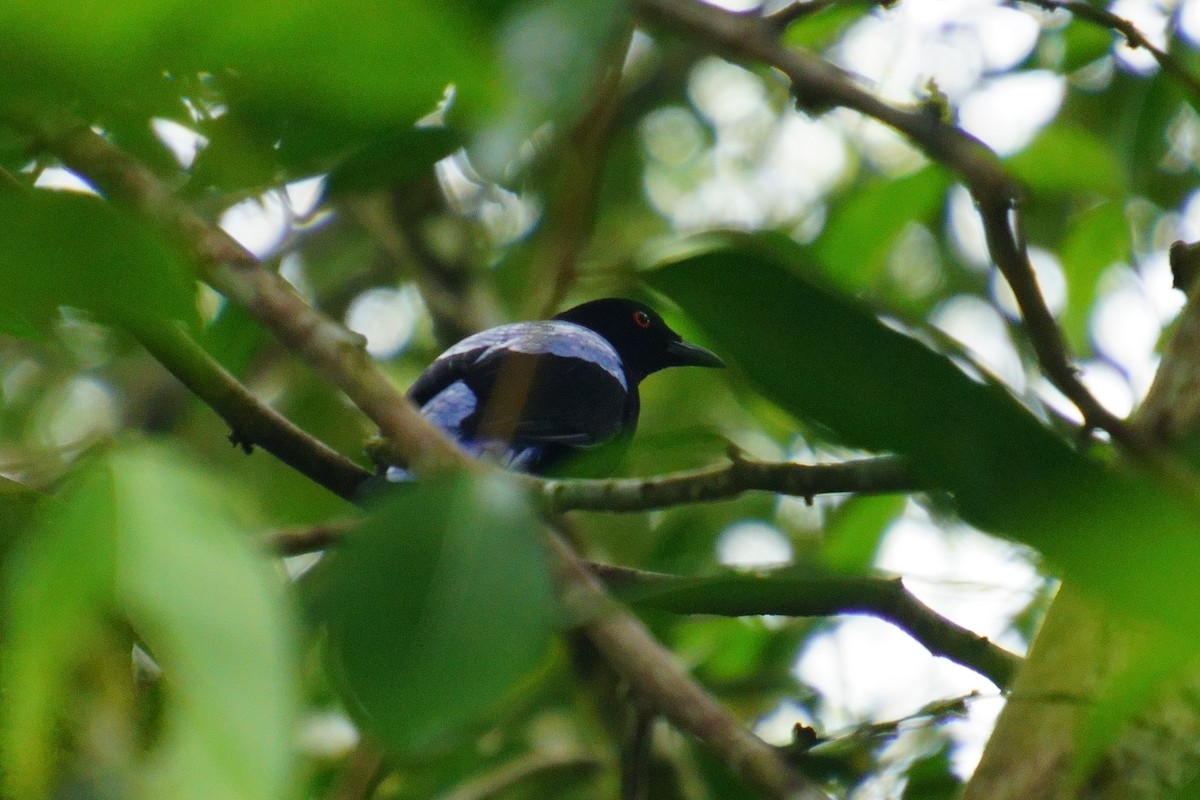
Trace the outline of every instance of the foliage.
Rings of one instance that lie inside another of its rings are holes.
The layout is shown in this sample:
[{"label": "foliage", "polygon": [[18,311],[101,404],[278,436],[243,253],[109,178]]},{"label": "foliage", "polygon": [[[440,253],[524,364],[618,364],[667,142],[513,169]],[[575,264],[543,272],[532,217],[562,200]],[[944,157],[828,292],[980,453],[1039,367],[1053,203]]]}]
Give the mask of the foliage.
[{"label": "foliage", "polygon": [[[359,510],[265,453],[230,448],[228,426],[140,347],[162,327],[188,332],[217,363],[298,426],[357,463],[373,426],[266,328],[253,298],[215,293],[203,219],[263,237],[252,249],[316,308],[360,331],[400,388],[459,334],[505,320],[539,316],[591,296],[636,295],[662,309],[678,331],[727,357],[732,369],[652,376],[643,387],[643,414],[622,474],[643,477],[724,462],[730,449],[773,461],[901,453],[915,470],[912,497],[820,497],[815,504],[761,493],[641,514],[570,514],[569,537],[596,561],[719,582],[735,532],[751,530],[801,568],[854,577],[875,575],[895,531],[917,522],[952,545],[968,525],[1021,546],[1007,551],[1039,576],[1031,596],[986,635],[1025,646],[1059,577],[1076,578],[1096,599],[1176,629],[1130,666],[1080,735],[1092,759],[1192,651],[1199,624],[1192,496],[1153,473],[1111,466],[1121,455],[1106,438],[1081,439],[1078,414],[1049,384],[1003,283],[994,273],[962,173],[846,110],[805,103],[762,64],[733,65],[680,21],[627,2],[294,2],[285,6],[219,2],[0,2],[0,550],[4,573],[0,774],[13,798],[102,793],[125,797],[354,797],[372,792],[378,764],[358,733],[388,749],[380,797],[610,797],[637,767],[649,797],[745,796],[744,781],[704,743],[651,724],[649,751],[633,748],[643,709],[554,594],[563,579],[541,548],[542,523],[515,483],[463,473],[416,483],[379,507]],[[916,75],[899,88],[872,74],[867,87],[930,115],[966,109],[988,88],[1031,76],[1053,82],[1062,100],[998,156],[1023,191],[1017,208],[1044,292],[1088,385],[1121,416],[1147,391],[1160,337],[1180,303],[1167,286],[1165,245],[1193,231],[1200,126],[1187,84],[1155,66],[1141,68],[1095,20],[988,5],[1029,33],[1019,55]],[[704,687],[748,725],[783,717],[794,738],[780,753],[838,797],[873,789],[899,797],[953,797],[963,779],[954,722],[975,699],[930,710],[918,699],[897,720],[841,707],[796,659],[830,638],[834,622],[667,612],[618,591]],[[872,30],[900,30],[916,0],[889,9],[846,0],[771,23],[783,41],[855,67]],[[350,518],[349,542],[314,566],[288,561],[292,584],[265,545],[269,531],[339,524]],[[68,150],[68,137],[92,130],[146,167],[145,176]],[[1173,25],[1167,50],[1181,70],[1197,72],[1193,45]],[[144,188],[157,179],[201,216],[183,220]],[[922,42],[964,55],[946,27]]]}]

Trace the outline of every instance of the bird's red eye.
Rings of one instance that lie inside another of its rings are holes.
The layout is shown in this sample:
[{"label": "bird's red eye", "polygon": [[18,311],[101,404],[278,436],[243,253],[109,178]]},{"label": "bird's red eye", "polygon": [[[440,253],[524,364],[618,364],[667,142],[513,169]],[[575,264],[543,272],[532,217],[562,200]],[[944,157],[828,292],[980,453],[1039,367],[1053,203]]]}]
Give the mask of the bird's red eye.
[{"label": "bird's red eye", "polygon": [[632,316],[635,324],[641,328],[646,329],[650,328],[651,324],[651,318],[643,311],[638,310],[633,312]]}]

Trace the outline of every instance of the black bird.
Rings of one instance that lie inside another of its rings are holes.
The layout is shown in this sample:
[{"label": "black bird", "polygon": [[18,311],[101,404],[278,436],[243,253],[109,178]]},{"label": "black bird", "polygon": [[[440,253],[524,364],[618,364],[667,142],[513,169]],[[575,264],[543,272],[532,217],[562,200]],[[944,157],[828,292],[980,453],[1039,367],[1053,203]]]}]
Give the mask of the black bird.
[{"label": "black bird", "polygon": [[[550,320],[503,325],[469,336],[440,355],[412,385],[407,396],[420,408],[422,414],[475,455],[495,460],[513,469],[541,474],[575,454],[633,433],[640,411],[638,385],[645,377],[664,368],[678,366],[723,367],[723,361],[707,350],[686,342],[650,307],[629,299],[609,298],[591,301],[562,312]],[[407,472],[393,467],[387,473],[389,480],[407,480]]]}]

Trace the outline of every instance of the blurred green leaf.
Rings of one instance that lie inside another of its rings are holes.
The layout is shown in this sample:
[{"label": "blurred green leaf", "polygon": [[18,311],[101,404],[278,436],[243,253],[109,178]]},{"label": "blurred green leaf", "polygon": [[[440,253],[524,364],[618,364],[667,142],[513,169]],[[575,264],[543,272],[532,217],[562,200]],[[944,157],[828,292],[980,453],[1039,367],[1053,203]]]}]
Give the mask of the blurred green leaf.
[{"label": "blurred green leaf", "polygon": [[597,87],[611,66],[620,64],[625,55],[624,38],[633,22],[628,0],[543,0],[514,6],[514,11],[500,27],[498,52],[506,83],[513,90],[501,112],[470,148],[474,165],[485,175],[497,180],[505,177],[505,170],[537,129],[547,123],[572,124],[584,116],[596,101]]},{"label": "blurred green leaf", "polygon": [[1067,122],[1059,121],[1045,128],[1026,148],[1007,160],[1006,164],[1012,174],[1033,192],[1063,192],[1092,193],[1107,197],[1117,197],[1125,188],[1125,180],[1120,161],[1106,141],[1084,128]]},{"label": "blurred green leaf", "polygon": [[906,500],[901,496],[855,496],[827,515],[821,550],[821,560],[831,568],[841,572],[864,573],[873,565],[883,534],[892,521],[903,511]]},{"label": "blurred green leaf", "polygon": [[1114,263],[1129,260],[1131,242],[1130,227],[1121,205],[1115,202],[1105,202],[1086,210],[1070,221],[1060,252],[1068,287],[1066,308],[1060,323],[1077,348],[1086,344],[1088,317],[1096,296],[1097,281],[1104,270]]},{"label": "blurred green leaf", "polygon": [[64,305],[86,309],[108,319],[135,323],[149,317],[195,321],[195,280],[183,260],[149,226],[98,198],[67,192],[36,190],[0,192],[0,217],[5,223],[0,233],[0,330],[16,333],[44,328]]},{"label": "blurred green leaf", "polygon": [[937,751],[914,762],[907,772],[907,782],[901,800],[951,800],[959,796],[962,785],[952,770],[950,742],[946,742]]},{"label": "blurred green leaf", "polygon": [[908,224],[915,221],[925,221],[937,213],[944,203],[951,179],[941,166],[931,165],[903,178],[879,180],[848,195],[846,200],[833,208],[823,233],[813,246],[816,257],[834,282],[853,291],[873,285],[877,280],[896,239]]},{"label": "blurred green leaf", "polygon": [[807,48],[818,52],[833,44],[842,33],[852,24],[865,16],[872,9],[869,3],[848,3],[828,6],[813,14],[808,15],[790,25],[785,34],[785,40],[789,45]]},{"label": "blurred green leaf", "polygon": [[475,480],[459,475],[401,486],[330,558],[326,610],[331,665],[348,707],[394,749],[410,756],[425,756],[477,722],[545,658],[558,613],[535,518],[517,489],[501,477],[491,476]]},{"label": "blurred green leaf", "polygon": [[68,0],[49,6],[27,0],[16,0],[0,5],[0,34],[6,43],[1,88],[80,93],[108,101],[164,84],[164,73],[236,75],[239,96],[257,108],[287,109],[372,127],[410,121],[431,109],[451,82],[474,109],[490,105],[492,59],[477,46],[488,39],[485,22],[475,18],[470,3],[442,3],[435,13],[417,0],[397,0],[385,3],[359,0],[332,5],[318,0],[298,0],[287,5],[248,4],[232,0],[201,1],[129,0],[96,3]]},{"label": "blurred green leaf", "polygon": [[11,791],[18,797],[44,796],[53,778],[60,731],[56,725],[82,669],[115,621],[127,621],[165,672],[166,698],[161,730],[136,787],[138,797],[280,799],[290,787],[295,696],[289,622],[281,604],[282,586],[265,559],[247,540],[244,528],[230,515],[228,495],[162,447],[140,444],[120,447],[96,460],[75,478],[10,563],[5,594],[9,616],[3,667],[5,701],[2,733],[4,773]]},{"label": "blurred green leaf", "polygon": [[1114,34],[1107,29],[1094,23],[1076,19],[1072,19],[1061,33],[1063,45],[1063,54],[1060,69],[1064,72],[1072,72],[1093,62],[1111,53],[1114,41]]}]

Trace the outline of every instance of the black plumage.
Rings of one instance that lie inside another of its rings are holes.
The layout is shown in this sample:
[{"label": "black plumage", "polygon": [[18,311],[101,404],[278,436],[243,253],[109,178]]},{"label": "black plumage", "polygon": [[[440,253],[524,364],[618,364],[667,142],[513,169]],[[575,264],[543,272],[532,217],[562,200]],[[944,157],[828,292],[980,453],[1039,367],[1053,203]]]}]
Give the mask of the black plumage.
[{"label": "black plumage", "polygon": [[[683,341],[651,308],[635,301],[610,297],[578,305],[549,320],[506,324],[468,337],[441,354],[410,388],[408,395],[426,417],[475,455],[496,460],[514,469],[542,474],[572,454],[597,447],[634,432],[640,411],[638,385],[647,375],[672,366],[721,367],[723,362],[707,350]],[[397,481],[407,474],[394,469],[388,476]]]}]

